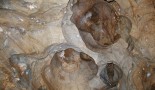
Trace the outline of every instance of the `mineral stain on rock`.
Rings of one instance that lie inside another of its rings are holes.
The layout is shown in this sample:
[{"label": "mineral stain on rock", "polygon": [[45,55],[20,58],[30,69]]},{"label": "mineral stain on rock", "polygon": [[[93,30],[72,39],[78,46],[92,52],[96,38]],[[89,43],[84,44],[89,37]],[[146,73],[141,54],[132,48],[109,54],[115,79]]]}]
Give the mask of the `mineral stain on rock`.
[{"label": "mineral stain on rock", "polygon": [[[40,90],[44,89],[51,90],[70,90],[68,89],[76,90],[80,89],[81,90],[89,90],[93,87],[89,86],[89,81],[93,79],[96,75],[98,71],[98,66],[96,65],[94,60],[88,55],[83,52],[77,51],[76,49],[72,48],[67,48],[65,49],[59,50],[55,52],[53,52],[52,57],[53,58],[47,59],[46,58],[46,57],[41,60],[37,61],[37,58],[33,59],[33,56],[30,57],[26,55],[12,55],[12,57],[10,59],[10,64],[14,71],[14,77],[18,78],[18,80],[15,80],[15,84],[16,82],[20,87],[25,88],[29,90],[30,88],[30,90],[38,88]],[[48,65],[46,60],[50,61],[50,63]],[[38,82],[35,80],[37,77]],[[39,72],[38,70],[39,68]]]},{"label": "mineral stain on rock", "polygon": [[[154,62],[155,50],[155,43],[154,39],[155,35],[154,31],[155,25],[154,23],[155,19],[155,7],[154,0],[82,0],[69,0],[66,11],[65,12],[67,0],[0,0],[0,90],[46,90],[111,90],[115,89],[124,90],[155,90],[155,74],[154,76],[155,68]],[[41,53],[45,47],[55,43],[65,42],[72,43],[76,42],[75,46],[80,47],[81,51],[76,48],[70,47],[70,45],[60,46],[62,47],[47,48],[47,51]],[[65,28],[67,30],[62,32],[68,37],[64,39],[61,30]],[[137,54],[139,56],[144,59],[135,60]],[[134,63],[133,67],[130,72],[130,67],[131,63]],[[64,14],[67,19],[63,20],[61,19]],[[61,20],[63,22],[63,26],[61,29]],[[117,62],[113,62],[109,63],[108,60]],[[103,67],[100,73],[100,67]],[[150,59],[145,61],[144,58]],[[122,43],[122,40],[127,41]],[[126,48],[129,50],[126,53]],[[125,46],[125,48],[120,46]],[[133,52],[128,52],[133,50]]]},{"label": "mineral stain on rock", "polygon": [[[91,60],[83,60],[84,58],[86,59],[88,58],[83,57],[82,59],[80,56],[80,52],[78,52],[73,49],[70,48],[56,53],[55,54],[53,57],[49,66],[45,68],[45,70],[43,74],[42,74],[45,79],[44,80],[48,82],[48,87],[51,88],[51,87],[54,88],[49,90],[66,90],[70,89],[75,90],[89,90],[91,89],[89,85],[88,84],[89,80],[91,80],[96,75],[98,70],[98,66],[95,63],[91,57]],[[95,68],[92,68],[93,67]],[[52,78],[53,77],[55,78]]]},{"label": "mineral stain on rock", "polygon": [[[91,34],[91,35],[97,44],[96,47],[101,46],[101,47],[105,47],[110,45],[116,41],[117,41],[119,37],[118,33],[116,33],[117,25],[117,20],[118,16],[116,15],[115,11],[107,2],[103,1],[95,0],[91,2],[90,2],[79,0],[78,2],[74,4],[72,8],[73,14],[71,18],[71,20],[76,26],[79,30],[80,31],[82,31]],[[85,40],[83,41],[87,43],[87,41]],[[80,35],[82,36],[81,33]]]},{"label": "mineral stain on rock", "polygon": [[100,74],[100,77],[103,82],[107,85],[106,88],[107,89],[112,88],[117,86],[123,75],[123,72],[116,64],[112,63],[107,63],[107,64],[102,70]]},{"label": "mineral stain on rock", "polygon": [[[126,17],[121,17],[124,15],[120,15],[119,9],[120,9],[119,5],[117,2],[113,1],[109,1],[93,0],[89,2],[90,1],[84,0],[77,0],[77,2],[72,3],[71,9],[73,13],[71,17],[71,22],[73,22],[79,31],[81,37],[87,47],[91,50],[96,52],[100,52],[109,46],[110,46],[116,42],[118,41],[118,39],[122,37],[124,39],[128,42],[128,41],[126,38],[130,38],[129,34],[131,29],[131,21]],[[125,21],[123,24],[122,26],[121,20],[122,22]],[[109,3],[111,2],[115,4],[113,4]],[[125,39],[124,37],[122,36],[125,36]],[[127,21],[124,20],[129,20]],[[121,33],[122,32],[124,33]]]}]

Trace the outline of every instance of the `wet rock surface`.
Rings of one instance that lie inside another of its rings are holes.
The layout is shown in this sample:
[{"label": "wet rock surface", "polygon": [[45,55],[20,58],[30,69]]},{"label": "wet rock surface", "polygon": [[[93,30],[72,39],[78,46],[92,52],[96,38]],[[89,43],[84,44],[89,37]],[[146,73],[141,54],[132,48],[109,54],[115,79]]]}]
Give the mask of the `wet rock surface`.
[{"label": "wet rock surface", "polygon": [[[67,11],[66,17],[63,18],[67,20],[68,18],[67,18],[69,13],[73,13],[72,14],[70,17],[71,22],[74,23],[77,28],[82,39],[87,47],[88,48],[93,51],[96,52],[101,52],[105,50],[108,46],[110,46],[116,42],[120,37],[124,38],[127,42],[128,43],[130,36],[129,34],[131,30],[132,26],[131,21],[126,17],[120,14],[120,7],[118,3],[114,1],[112,1],[112,3],[105,1],[98,0],[94,0],[90,2],[86,0],[78,0],[77,2],[74,0],[70,0],[69,4],[68,5],[68,9],[72,9],[70,10],[72,11],[68,10]],[[68,29],[66,28],[64,27],[64,29]],[[64,24],[63,26],[65,26]],[[129,46],[131,46],[130,44]],[[132,42],[132,39],[131,40]]]},{"label": "wet rock surface", "polygon": [[[154,90],[155,85],[154,74],[154,59],[155,53],[154,36],[155,21],[154,23],[155,13],[155,4],[154,0],[82,0],[18,0],[0,0],[0,90],[72,90]],[[64,44],[57,44],[62,43]]]},{"label": "wet rock surface", "polygon": [[59,44],[61,45],[56,45],[49,47],[50,52],[46,57],[42,58],[41,57],[35,58],[34,56],[30,56],[26,55],[25,56],[21,55],[13,55],[10,59],[10,63],[12,67],[14,70],[14,77],[15,77],[19,80],[16,80],[16,82],[21,88],[25,88],[29,90],[35,90],[38,88],[45,88],[48,90],[67,90],[71,88],[74,90],[79,90],[77,89],[84,90],[88,90],[92,88],[89,85],[89,81],[93,79],[96,75],[98,71],[98,67],[95,63],[95,61],[91,57],[86,54],[82,52],[80,52],[81,50],[70,45],[66,44]]},{"label": "wet rock surface", "polygon": [[123,75],[123,72],[122,71],[116,64],[112,63],[107,63],[106,65],[102,70],[100,74],[100,77],[105,84],[107,85],[106,88],[107,89],[112,88],[116,86],[117,86],[118,82],[119,82]]},{"label": "wet rock surface", "polygon": [[[48,88],[49,86],[50,90],[66,90],[70,89],[77,90],[90,90],[89,82],[92,78],[96,76],[98,69],[97,65],[95,63],[92,59],[87,59],[85,60],[81,59],[80,61],[80,53],[77,52],[70,48],[68,49],[67,49],[63,52],[59,52],[54,55],[49,66],[50,67],[46,67],[44,73],[43,71],[43,76],[48,83]],[[63,54],[64,52],[64,56],[60,56]]]}]

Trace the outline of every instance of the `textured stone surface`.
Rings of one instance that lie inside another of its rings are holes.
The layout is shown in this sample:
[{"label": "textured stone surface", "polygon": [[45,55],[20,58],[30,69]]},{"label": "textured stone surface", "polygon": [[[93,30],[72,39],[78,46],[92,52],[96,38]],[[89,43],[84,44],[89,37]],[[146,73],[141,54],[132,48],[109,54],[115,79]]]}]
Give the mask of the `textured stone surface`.
[{"label": "textured stone surface", "polygon": [[[78,30],[75,24],[71,22],[70,17],[72,16],[72,12],[70,8],[73,4],[69,3],[71,6],[67,6],[68,0],[0,0],[0,8],[4,8],[0,10],[0,72],[0,89],[9,90],[26,90],[19,87],[21,86],[16,87],[15,81],[19,79],[14,76],[13,70],[9,62],[11,55],[17,54],[23,61],[25,56],[27,61],[31,62],[47,56],[48,57],[44,60],[36,63],[37,66],[32,68],[35,70],[34,77],[41,70],[38,68],[42,68],[44,64],[42,63],[48,63],[49,65],[52,58],[49,51],[59,50],[59,48],[51,49],[53,48],[46,48],[55,43],[68,43],[73,45],[81,49],[81,51],[92,57],[98,66],[98,73],[88,84],[95,89],[87,89],[90,90],[104,90],[105,85],[99,77],[101,71],[108,62],[113,62],[117,64],[121,68],[123,72],[123,76],[116,87],[111,89],[119,88],[122,90],[148,90],[143,87],[150,87],[154,90],[154,81],[149,80],[153,77],[152,69],[145,67],[148,65],[144,65],[143,60],[148,61],[148,58],[152,63],[152,67],[154,67],[155,47],[155,29],[155,7],[154,9],[155,4],[154,0],[116,0],[118,3],[109,2],[118,13],[119,15],[123,15],[130,20],[132,25],[128,24],[126,28],[125,26],[120,27],[126,30],[118,33],[121,34],[121,38],[115,43],[100,52],[95,52],[88,48],[86,46],[83,40],[80,35]],[[142,77],[149,74],[146,72],[150,72],[152,76],[146,79],[141,80],[136,80],[138,75],[141,75],[135,72],[141,71],[144,67],[147,69]],[[36,82],[36,86],[42,85],[42,80],[35,78]],[[145,86],[140,83],[144,80],[147,83],[151,82],[151,84],[147,84],[149,86]],[[120,26],[128,20],[122,20]],[[131,29],[130,34],[126,33]],[[45,88],[44,85],[38,88]],[[128,46],[131,46],[131,50],[130,48],[127,50]],[[64,49],[67,47],[62,47],[60,48]],[[139,64],[142,67],[138,67]],[[132,51],[132,46],[134,48]],[[129,84],[133,82],[136,83]]]}]

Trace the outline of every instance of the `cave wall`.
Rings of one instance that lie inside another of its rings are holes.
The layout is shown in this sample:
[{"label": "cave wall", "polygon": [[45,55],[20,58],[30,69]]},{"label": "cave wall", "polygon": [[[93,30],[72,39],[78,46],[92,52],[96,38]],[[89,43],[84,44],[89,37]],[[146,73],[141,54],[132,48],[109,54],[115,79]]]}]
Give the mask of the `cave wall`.
[{"label": "cave wall", "polygon": [[[70,2],[67,0],[7,0],[0,0],[0,46],[0,78],[0,83],[2,90],[14,90],[18,89],[14,83],[18,78],[12,77],[14,76],[12,68],[9,61],[10,57],[13,55],[19,54],[20,57],[26,57],[30,62],[38,60],[40,58],[44,58],[42,62],[50,64],[50,61],[53,56],[50,56],[50,52],[55,53],[53,49],[50,48],[54,45],[57,46],[57,44],[62,43],[68,43],[80,49],[80,50],[93,58],[96,65],[98,65],[98,72],[94,78],[90,80],[89,85],[94,88],[89,90],[99,90],[98,87],[101,88],[107,85],[100,80],[100,73],[105,66],[106,63],[112,62],[119,66],[123,72],[123,76],[121,81],[120,79],[119,86],[120,90],[150,90],[154,90],[147,87],[154,85],[152,79],[154,75],[152,68],[154,68],[154,60],[155,52],[154,54],[155,48],[155,42],[154,38],[155,36],[154,32],[155,24],[155,4],[154,0],[116,0],[117,4],[116,3],[112,4],[119,14],[127,17],[131,21],[132,25],[131,30],[129,34],[129,40],[126,40],[126,35],[123,34],[119,40],[106,49],[101,52],[97,52],[92,50],[88,48],[81,36],[79,31],[75,24],[70,19],[73,13],[70,8],[77,0],[70,0]],[[129,45],[133,47],[133,50],[127,49]],[[144,62],[149,63],[150,67],[147,67]],[[135,72],[144,71],[142,75]],[[151,73],[151,77],[145,78],[148,74]],[[139,76],[141,80],[133,80]],[[146,86],[142,84],[144,78],[145,80]],[[38,68],[42,66],[42,64],[38,64]],[[144,67],[147,70],[143,70]],[[127,89],[126,86],[130,88]],[[49,55],[46,57],[44,56]],[[84,0],[82,1],[88,1]],[[116,6],[119,5],[119,7]]]}]

